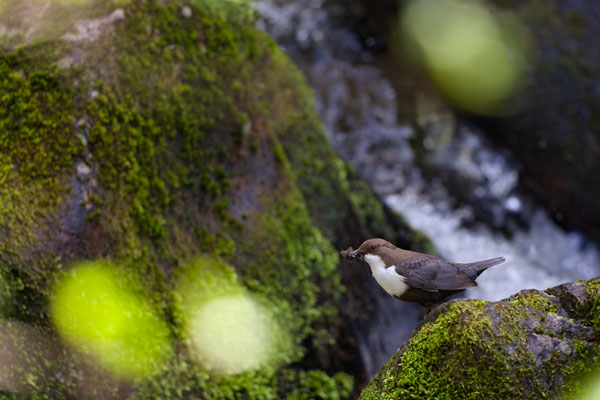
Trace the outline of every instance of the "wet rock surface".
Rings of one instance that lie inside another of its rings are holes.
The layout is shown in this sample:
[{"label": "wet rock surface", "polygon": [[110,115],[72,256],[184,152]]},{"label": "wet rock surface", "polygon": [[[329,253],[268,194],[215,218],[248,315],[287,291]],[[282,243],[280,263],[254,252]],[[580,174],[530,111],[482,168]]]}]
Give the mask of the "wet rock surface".
[{"label": "wet rock surface", "polygon": [[[383,360],[372,356],[383,346],[371,327],[395,323],[384,311],[401,309],[405,305],[385,295],[360,267],[341,265],[336,249],[358,244],[375,235],[421,251],[430,243],[384,206],[348,164],[337,156],[328,144],[303,77],[279,49],[240,12],[228,18],[198,6],[175,0],[166,2],[135,2],[117,9],[110,3],[87,14],[85,6],[50,5],[45,15],[68,14],[60,30],[40,43],[31,44],[26,36],[10,37],[0,52],[0,92],[7,101],[0,106],[0,133],[2,197],[0,204],[0,290],[8,292],[1,316],[45,328],[49,337],[58,338],[47,313],[53,284],[69,266],[81,260],[109,259],[132,276],[178,336],[183,325],[173,320],[172,279],[190,259],[207,253],[232,265],[249,292],[262,293],[290,332],[291,343],[281,365],[236,376],[233,382],[214,380],[180,348],[153,378],[136,383],[116,381],[96,363],[68,362],[75,357],[65,345],[55,349],[65,357],[47,361],[54,373],[46,380],[46,373],[28,393],[38,397],[86,397],[123,398],[134,392],[140,398],[216,398],[226,390],[233,397],[278,398],[287,395],[298,398],[317,398],[323,384],[341,398],[349,395],[355,382],[365,382]],[[19,30],[27,21],[15,20],[11,7],[2,20]],[[25,13],[27,5],[15,2],[14,6]]]}]

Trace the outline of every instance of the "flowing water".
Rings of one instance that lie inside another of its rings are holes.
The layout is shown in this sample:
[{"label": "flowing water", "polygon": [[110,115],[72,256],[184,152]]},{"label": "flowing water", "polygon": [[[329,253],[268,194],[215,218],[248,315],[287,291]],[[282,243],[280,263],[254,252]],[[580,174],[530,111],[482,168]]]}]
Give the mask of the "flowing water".
[{"label": "flowing water", "polygon": [[[398,93],[388,78],[390,74],[379,67],[376,57],[368,51],[369,38],[362,44],[351,30],[341,24],[345,11],[340,6],[324,0],[302,0],[290,1],[256,0],[255,7],[262,16],[260,26],[267,31],[302,69],[315,92],[316,103],[332,145],[343,158],[348,160],[389,206],[403,215],[411,226],[424,232],[431,238],[440,256],[452,261],[467,262],[504,255],[506,262],[485,272],[478,280],[479,286],[468,291],[468,297],[497,301],[525,288],[544,289],[561,283],[600,275],[600,254],[598,247],[576,232],[566,232],[555,223],[545,210],[523,191],[519,183],[519,164],[504,150],[493,147],[481,132],[456,118],[442,103],[430,95],[421,94],[410,100],[405,93]],[[393,328],[392,339],[383,340],[382,356],[372,356],[372,374],[399,347],[399,338],[406,339],[418,321],[416,316],[395,324],[394,316],[389,316],[386,329]],[[399,109],[406,108],[407,103],[413,111],[413,118],[399,117]]]}]

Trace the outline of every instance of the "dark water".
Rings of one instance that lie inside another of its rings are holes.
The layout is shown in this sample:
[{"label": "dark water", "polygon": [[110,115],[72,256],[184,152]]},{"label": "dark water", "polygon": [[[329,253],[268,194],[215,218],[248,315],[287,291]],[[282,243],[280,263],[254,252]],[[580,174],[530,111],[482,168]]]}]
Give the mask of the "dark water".
[{"label": "dark water", "polygon": [[[302,69],[315,92],[316,103],[332,145],[341,156],[352,163],[356,169],[390,207],[400,212],[414,228],[421,230],[432,239],[440,255],[452,261],[466,262],[503,255],[507,260],[504,264],[487,271],[478,280],[480,286],[467,292],[470,297],[497,301],[525,288],[543,289],[568,281],[591,278],[600,274],[600,251],[579,233],[563,231],[521,188],[519,181],[519,166],[506,151],[493,147],[482,133],[462,122],[440,101],[425,90],[409,94],[397,91],[390,80],[404,78],[394,75],[394,68],[380,68],[381,62],[368,51],[369,38],[361,42],[351,30],[343,25],[344,8],[323,0],[301,0],[291,1],[255,0],[255,6],[262,16],[260,27],[267,31]],[[398,323],[392,322],[399,317],[391,315],[389,325],[394,328],[379,356],[371,355],[375,364],[384,362],[400,345],[397,338],[407,338],[418,321],[415,315]],[[412,109],[412,116],[398,116],[407,108]],[[373,365],[373,373],[380,365]]]}]

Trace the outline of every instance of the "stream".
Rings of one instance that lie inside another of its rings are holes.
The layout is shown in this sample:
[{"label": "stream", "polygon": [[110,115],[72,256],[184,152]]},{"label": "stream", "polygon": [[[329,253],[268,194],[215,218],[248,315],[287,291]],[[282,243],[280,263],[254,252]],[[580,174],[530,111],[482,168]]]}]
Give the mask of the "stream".
[{"label": "stream", "polygon": [[[467,262],[504,255],[506,262],[485,272],[478,280],[479,286],[466,292],[467,297],[497,301],[526,288],[543,289],[569,281],[591,278],[600,274],[600,253],[598,247],[576,232],[567,232],[554,222],[554,218],[523,189],[519,182],[520,166],[507,151],[493,146],[480,131],[459,119],[438,99],[424,90],[409,99],[409,94],[397,91],[390,79],[403,80],[402,76],[390,75],[389,61],[383,68],[379,56],[372,54],[367,45],[377,39],[359,41],[351,29],[341,24],[345,11],[342,6],[323,0],[301,0],[291,1],[255,0],[255,7],[262,17],[258,25],[270,34],[302,70],[315,93],[315,102],[331,143],[340,156],[350,162],[386,204],[403,215],[412,227],[422,231],[430,237],[441,257],[457,262]],[[394,326],[394,340],[388,340],[389,346],[377,360],[386,360],[398,348],[398,337],[406,339],[418,322],[417,315]],[[371,373],[376,372],[380,365],[374,365]],[[412,114],[398,111],[410,109]],[[403,74],[399,67],[396,74]]]}]

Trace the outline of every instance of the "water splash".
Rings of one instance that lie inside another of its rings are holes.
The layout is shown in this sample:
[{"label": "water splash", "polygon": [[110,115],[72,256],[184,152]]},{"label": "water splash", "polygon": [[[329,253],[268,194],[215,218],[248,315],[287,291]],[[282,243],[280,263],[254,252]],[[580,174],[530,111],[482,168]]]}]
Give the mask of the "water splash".
[{"label": "water splash", "polygon": [[443,210],[432,205],[427,196],[409,188],[400,194],[388,195],[385,200],[388,205],[403,214],[412,226],[423,231],[433,240],[439,253],[445,258],[457,262],[467,262],[499,256],[503,256],[508,260],[499,266],[490,269],[478,278],[478,287],[467,290],[467,297],[496,301],[526,288],[543,289],[576,279],[588,279],[597,275],[600,259],[597,248],[591,244],[585,244],[582,236],[576,233],[567,233],[556,226],[545,213],[538,209],[531,218],[531,229],[527,231],[519,231],[510,239],[484,226],[473,228],[462,227],[463,214],[468,213],[464,208]]},{"label": "water splash", "polygon": [[[440,255],[452,261],[465,262],[498,256],[507,257],[506,262],[485,272],[478,280],[480,286],[467,292],[470,297],[497,300],[526,288],[544,289],[563,282],[600,276],[600,251],[580,234],[563,230],[555,224],[545,211],[520,189],[519,180],[520,165],[504,151],[493,147],[480,132],[458,121],[455,115],[442,104],[421,93],[417,83],[396,74],[395,79],[404,79],[400,86],[410,88],[405,92],[397,92],[382,70],[373,61],[374,57],[342,22],[344,11],[334,4],[318,0],[279,1],[273,0],[255,0],[255,7],[263,17],[260,26],[272,35],[302,70],[315,92],[316,104],[333,147],[344,159],[348,160],[386,203],[406,217],[412,226],[425,232],[433,241]],[[400,322],[397,311],[387,304],[379,310],[391,310],[388,315],[379,315],[372,322],[371,333],[360,341],[361,354],[371,376],[393,354],[418,323],[418,313],[406,313]],[[398,118],[399,110],[407,110],[406,119]]]},{"label": "water splash", "polygon": [[[600,273],[600,251],[580,234],[565,232],[531,199],[519,190],[519,164],[502,150],[494,148],[478,131],[460,122],[448,108],[427,96],[419,95],[415,102],[416,125],[421,133],[418,138],[410,121],[397,120],[399,103],[408,100],[396,92],[382,71],[368,61],[365,50],[347,28],[338,23],[339,9],[320,0],[304,0],[281,2],[270,0],[258,0],[254,5],[262,16],[261,25],[277,39],[304,71],[315,92],[317,106],[333,146],[343,158],[347,159],[389,205],[404,215],[413,227],[430,235],[441,256],[458,260],[503,255],[509,259],[507,265],[496,269],[507,274],[486,289],[479,288],[470,292],[491,299],[496,299],[524,288],[533,287],[542,289],[564,281],[589,278]],[[489,271],[480,278],[483,286],[494,278],[502,272]],[[510,217],[516,215],[524,224],[509,224]],[[509,225],[509,235],[494,228]],[[296,36],[299,31],[311,31],[299,40]],[[345,34],[348,38],[348,44],[338,43]],[[484,209],[477,218],[478,208]]]}]

